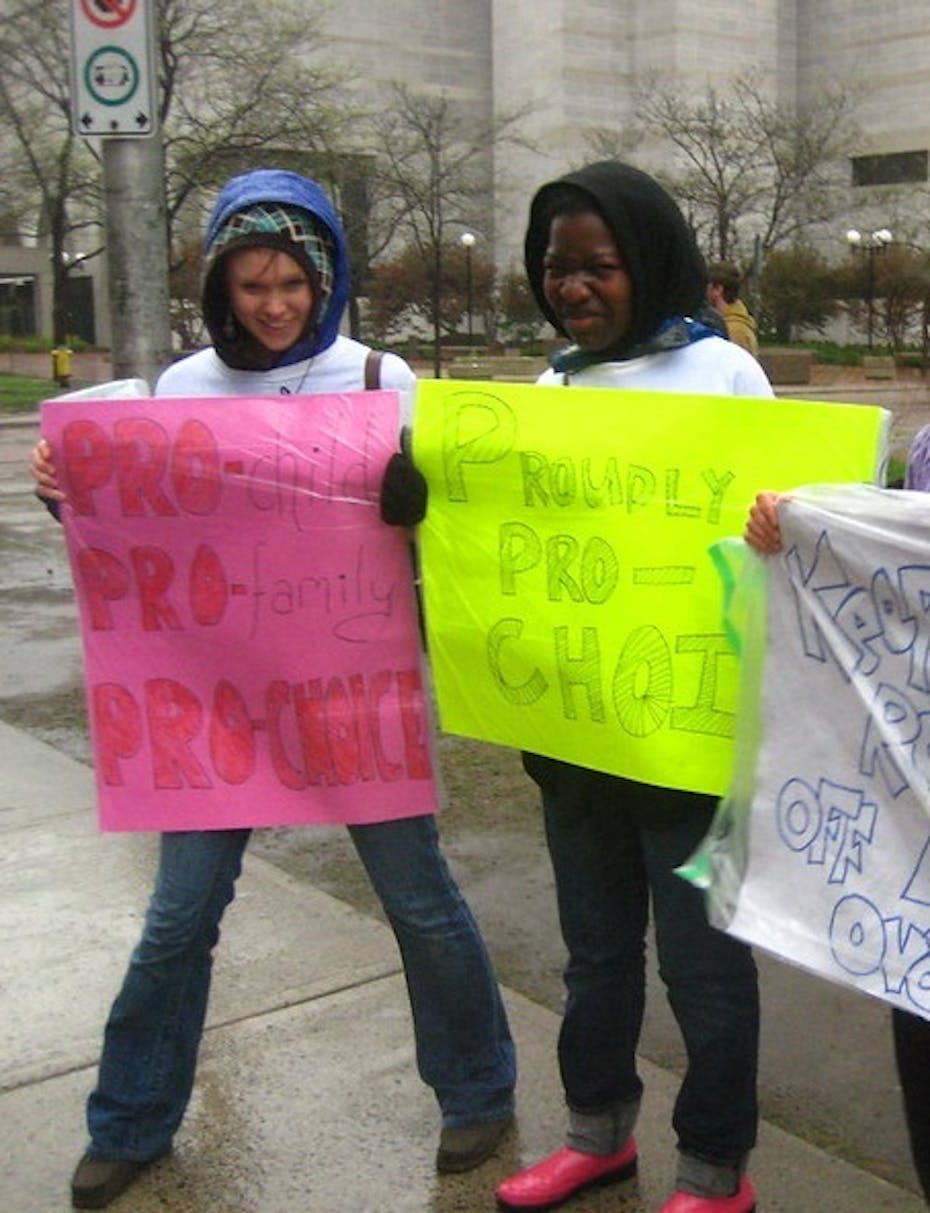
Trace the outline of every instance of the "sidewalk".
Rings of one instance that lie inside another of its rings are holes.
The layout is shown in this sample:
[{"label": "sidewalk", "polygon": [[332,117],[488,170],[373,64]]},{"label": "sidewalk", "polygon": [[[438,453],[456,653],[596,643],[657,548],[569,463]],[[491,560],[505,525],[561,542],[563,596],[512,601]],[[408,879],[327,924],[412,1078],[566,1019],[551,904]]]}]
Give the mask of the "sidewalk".
[{"label": "sidewalk", "polygon": [[[563,1121],[554,1050],[559,1017],[505,990],[519,1051],[518,1132],[497,1157],[467,1176],[439,1178],[432,1167],[439,1122],[432,1094],[417,1079],[404,985],[392,936],[384,924],[250,856],[225,925],[215,971],[214,993],[194,1098],[172,1157],[158,1164],[111,1208],[117,1213],[474,1213],[494,1209],[493,1187],[502,1176],[559,1144]],[[0,821],[5,843],[0,869],[0,1111],[6,1143],[0,1163],[0,1208],[7,1213],[65,1213],[71,1171],[84,1145],[83,1099],[92,1081],[103,1020],[138,932],[149,885],[155,840],[149,835],[100,835],[95,828],[90,770],[20,730],[0,723]],[[764,1123],[752,1170],[760,1198],[759,1213],[917,1213],[925,1207],[916,1197]],[[676,1079],[653,1065],[642,1065],[647,1091],[639,1131],[641,1174],[638,1183],[597,1190],[567,1206],[574,1213],[650,1213],[670,1191],[674,1164],[670,1119]]]}]

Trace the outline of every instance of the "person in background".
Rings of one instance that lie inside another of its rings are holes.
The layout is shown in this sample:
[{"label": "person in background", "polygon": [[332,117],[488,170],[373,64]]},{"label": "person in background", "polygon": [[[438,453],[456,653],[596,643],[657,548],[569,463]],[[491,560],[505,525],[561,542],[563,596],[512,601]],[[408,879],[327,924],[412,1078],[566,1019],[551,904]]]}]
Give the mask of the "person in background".
[{"label": "person in background", "polygon": [[730,261],[717,261],[709,264],[708,269],[707,301],[723,318],[729,339],[746,349],[754,356],[758,355],[757,325],[740,296],[741,276],[737,267]]},{"label": "person in background", "polygon": [[[557,1048],[568,1113],[567,1133],[561,1149],[499,1184],[496,1198],[506,1210],[551,1209],[590,1186],[623,1179],[637,1170],[636,1124],[643,1088],[635,1060],[645,1007],[645,945],[651,899],[660,973],[685,1042],[688,1061],[672,1114],[678,1146],[676,1186],[660,1213],[752,1213],[756,1197],[745,1167],[757,1136],[757,1069],[759,1010],[756,966],[749,947],[709,925],[702,893],[675,873],[708,832],[717,802],[713,796],[638,782],[527,752],[523,766],[539,786],[568,962],[564,974],[568,994]],[[544,316],[575,344],[556,355],[539,383],[615,389],[617,441],[625,434],[626,389],[717,395],[772,396],[772,389],[759,365],[748,353],[696,319],[705,305],[705,268],[685,219],[675,202],[652,177],[626,164],[606,160],[543,185],[531,202],[524,258],[530,284]]]},{"label": "person in background", "polygon": [[[213,345],[170,366],[158,379],[155,396],[269,396],[280,409],[282,397],[294,397],[293,408],[308,408],[304,394],[357,391],[376,386],[399,391],[408,414],[415,378],[405,361],[386,353],[373,375],[370,350],[338,333],[348,291],[348,262],[343,231],[328,197],[316,183],[291,172],[263,168],[231,178],[220,193],[206,230],[203,316]],[[163,833],[157,877],[141,937],[107,1022],[97,1082],[86,1107],[90,1141],[72,1179],[72,1201],[76,1208],[101,1208],[113,1201],[152,1161],[168,1153],[190,1098],[207,1005],[213,953],[225,907],[233,900],[249,829]],[[512,1124],[516,1052],[495,975],[479,929],[441,854],[435,819],[428,815],[347,827],[396,937],[409,991],[420,1077],[435,1091],[443,1120],[435,1167],[441,1172],[465,1171],[480,1164],[494,1152]],[[381,494],[382,519],[393,525],[414,526],[425,514],[426,482],[400,451],[389,462]],[[48,443],[41,441],[32,453],[32,469],[39,493],[55,512],[63,498]]]},{"label": "person in background", "polygon": [[[902,1102],[911,1154],[925,1201],[930,1205],[930,1021],[895,1005],[892,1009],[892,1027],[895,1063],[902,1094]],[[746,542],[764,555],[775,555],[782,551],[782,540],[777,511],[779,494],[767,492],[758,495],[747,520],[744,536]],[[925,426],[917,433],[908,450],[903,486],[907,490],[930,492],[930,426]]]}]

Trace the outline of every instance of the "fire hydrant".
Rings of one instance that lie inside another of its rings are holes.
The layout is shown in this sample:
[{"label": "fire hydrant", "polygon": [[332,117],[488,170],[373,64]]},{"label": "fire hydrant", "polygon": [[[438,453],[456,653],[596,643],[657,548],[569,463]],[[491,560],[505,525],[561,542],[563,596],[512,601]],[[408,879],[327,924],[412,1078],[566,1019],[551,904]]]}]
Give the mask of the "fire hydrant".
[{"label": "fire hydrant", "polygon": [[63,387],[70,387],[71,377],[71,363],[73,350],[65,347],[51,349],[52,367],[52,376],[56,383]]}]

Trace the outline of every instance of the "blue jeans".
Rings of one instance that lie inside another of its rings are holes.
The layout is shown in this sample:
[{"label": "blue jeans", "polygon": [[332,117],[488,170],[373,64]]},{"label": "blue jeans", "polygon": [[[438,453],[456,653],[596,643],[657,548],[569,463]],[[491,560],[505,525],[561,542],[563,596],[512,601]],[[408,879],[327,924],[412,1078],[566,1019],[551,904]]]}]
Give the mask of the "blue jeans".
[{"label": "blue jeans", "polygon": [[[141,937],[107,1022],[96,1089],[89,1096],[87,1111],[91,1153],[104,1158],[144,1160],[167,1150],[184,1114],[191,1092],[207,1006],[214,948],[224,910],[232,900],[250,830],[166,833],[162,835],[159,870]],[[481,934],[441,855],[435,819],[425,816],[350,828],[350,834],[394,931],[401,953],[413,1017],[419,1074],[436,1092],[444,1124],[454,1126],[504,1117],[512,1111],[516,1056],[497,982]]]},{"label": "blue jeans", "polygon": [[688,1065],[674,1107],[673,1123],[681,1152],[710,1163],[739,1168],[755,1142],[757,1125],[756,1087],[759,1017],[756,967],[748,946],[708,925],[702,893],[673,872],[693,851],[710,825],[716,801],[711,797],[650,786],[527,754],[523,763],[542,790],[548,844],[555,874],[561,927],[569,955],[565,976],[567,999],[559,1041],[559,1062],[567,1103],[571,1111],[596,1117],[619,1108],[636,1108],[643,1090],[635,1059],[645,1007],[645,945],[651,893],[660,974],[686,1046]]}]

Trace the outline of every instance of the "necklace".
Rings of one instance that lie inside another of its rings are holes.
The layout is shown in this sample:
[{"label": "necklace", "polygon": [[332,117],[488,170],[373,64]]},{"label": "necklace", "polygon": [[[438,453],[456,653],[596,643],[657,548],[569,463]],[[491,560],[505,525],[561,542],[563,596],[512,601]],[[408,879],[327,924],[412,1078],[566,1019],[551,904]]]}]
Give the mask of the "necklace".
[{"label": "necklace", "polygon": [[299,379],[294,387],[284,384],[280,386],[279,393],[283,395],[300,395],[313,366],[314,361],[314,357],[310,356],[306,361],[306,365]]}]

